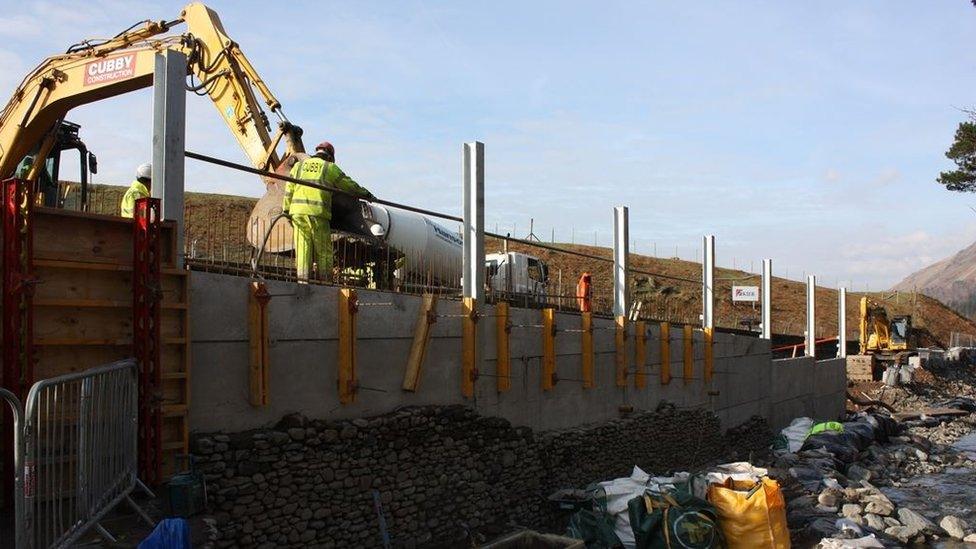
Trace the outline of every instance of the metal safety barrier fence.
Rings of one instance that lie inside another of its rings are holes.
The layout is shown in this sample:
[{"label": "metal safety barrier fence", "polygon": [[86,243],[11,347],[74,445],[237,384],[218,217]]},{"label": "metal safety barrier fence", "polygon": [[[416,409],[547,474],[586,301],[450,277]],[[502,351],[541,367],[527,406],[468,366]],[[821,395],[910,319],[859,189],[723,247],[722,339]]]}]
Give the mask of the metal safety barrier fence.
[{"label": "metal safety barrier fence", "polygon": [[[62,547],[70,547],[94,526],[104,538],[114,542],[115,538],[98,523],[103,517],[122,501],[126,501],[149,525],[154,523],[130,496],[137,487],[151,493],[137,478],[137,366],[135,360],[128,359],[88,370],[39,381],[31,389],[25,403],[22,425],[15,411],[15,429],[21,441],[15,449],[13,462],[16,469],[16,549]],[[0,395],[19,412],[20,404],[12,394],[0,390]]]},{"label": "metal safety barrier fence", "polygon": [[16,549],[26,548],[26,530],[22,527],[24,523],[23,474],[23,440],[21,431],[23,419],[21,402],[14,393],[4,388],[0,388],[0,398],[7,403],[11,412],[13,439],[12,463],[14,478],[14,525],[15,537],[14,542]]}]

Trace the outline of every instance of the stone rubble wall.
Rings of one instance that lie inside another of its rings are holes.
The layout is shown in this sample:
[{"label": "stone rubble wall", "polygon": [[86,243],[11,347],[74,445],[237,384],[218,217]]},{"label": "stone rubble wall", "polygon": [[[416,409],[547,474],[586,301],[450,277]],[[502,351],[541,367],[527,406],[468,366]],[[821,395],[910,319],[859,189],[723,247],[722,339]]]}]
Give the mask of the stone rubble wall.
[{"label": "stone rubble wall", "polygon": [[228,434],[197,434],[192,445],[201,471],[206,475],[211,504],[219,535],[216,547],[364,547],[381,545],[380,529],[372,493],[377,490],[395,547],[435,546],[451,547],[464,542],[466,531],[492,535],[512,530],[517,525],[546,529],[556,527],[558,519],[545,497],[559,488],[583,487],[590,483],[629,475],[635,464],[654,474],[693,469],[765,449],[771,437],[766,421],[756,417],[724,437],[717,416],[705,410],[681,410],[665,404],[653,412],[636,411],[623,418],[566,430],[535,432],[527,427],[513,427],[506,419],[482,416],[465,406],[425,406],[404,409],[377,417],[338,421],[309,420],[299,415],[286,416],[275,428]]}]

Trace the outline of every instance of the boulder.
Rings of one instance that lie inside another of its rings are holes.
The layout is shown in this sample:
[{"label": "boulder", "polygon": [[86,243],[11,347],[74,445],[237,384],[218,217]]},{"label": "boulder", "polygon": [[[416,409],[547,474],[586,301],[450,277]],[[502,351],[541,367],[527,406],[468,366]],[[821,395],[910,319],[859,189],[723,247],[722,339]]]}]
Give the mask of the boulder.
[{"label": "boulder", "polygon": [[831,488],[826,488],[818,495],[818,503],[823,507],[836,509],[842,495],[841,491]]},{"label": "boulder", "polygon": [[860,517],[864,509],[858,504],[849,503],[843,505],[841,509],[841,513],[843,517],[850,519],[854,519],[856,517]]},{"label": "boulder", "polygon": [[937,526],[933,522],[910,508],[904,507],[898,509],[898,517],[901,523],[907,527],[911,527],[919,531],[938,532]]},{"label": "boulder", "polygon": [[891,526],[885,530],[885,534],[905,544],[914,539],[919,533],[918,529],[908,526]]},{"label": "boulder", "polygon": [[884,521],[878,514],[868,513],[864,515],[865,524],[870,528],[879,532],[883,532],[888,525]]},{"label": "boulder", "polygon": [[871,513],[883,516],[890,516],[894,511],[894,506],[887,497],[879,494],[872,494],[862,498],[862,502],[866,502],[864,509],[866,513]]},{"label": "boulder", "polygon": [[943,517],[939,524],[951,537],[958,539],[963,539],[968,528],[968,524],[963,520],[957,517],[950,515],[948,515]]}]

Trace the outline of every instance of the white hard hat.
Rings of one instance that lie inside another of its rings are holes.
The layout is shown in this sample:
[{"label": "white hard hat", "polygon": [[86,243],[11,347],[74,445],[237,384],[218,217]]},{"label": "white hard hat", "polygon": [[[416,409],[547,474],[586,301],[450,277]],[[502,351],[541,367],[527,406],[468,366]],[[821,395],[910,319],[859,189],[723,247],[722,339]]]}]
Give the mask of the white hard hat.
[{"label": "white hard hat", "polygon": [[139,166],[136,171],[136,179],[151,179],[152,167],[150,163],[144,163]]}]

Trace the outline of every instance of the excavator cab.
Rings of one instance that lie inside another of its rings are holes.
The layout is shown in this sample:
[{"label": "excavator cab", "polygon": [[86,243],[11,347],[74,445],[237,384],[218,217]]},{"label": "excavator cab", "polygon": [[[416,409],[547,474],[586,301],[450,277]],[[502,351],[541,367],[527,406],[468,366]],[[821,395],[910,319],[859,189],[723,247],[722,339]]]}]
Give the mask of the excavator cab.
[{"label": "excavator cab", "polygon": [[893,318],[890,324],[890,338],[889,349],[895,351],[902,351],[914,346],[911,341],[912,335],[912,321],[911,316],[897,316]]},{"label": "excavator cab", "polygon": [[[62,120],[57,127],[52,147],[48,155],[38,167],[33,179],[39,205],[54,208],[69,208],[87,212],[90,175],[97,173],[97,158],[89,150],[79,135],[80,125]],[[74,184],[61,184],[62,153],[68,152],[71,157],[70,151],[77,151],[79,162],[79,181],[77,185],[77,194],[73,193]],[[21,177],[28,177],[35,156],[30,155],[21,162],[17,175]]]},{"label": "excavator cab", "polygon": [[[54,144],[46,160],[46,170],[53,184],[51,189],[46,191],[39,189],[43,197],[43,206],[62,208],[68,207],[82,211],[88,211],[89,186],[91,174],[97,174],[97,158],[87,147],[79,135],[80,125],[66,121],[62,121],[58,128]],[[71,185],[63,186],[59,185],[62,161],[62,153],[68,153],[66,160],[73,156],[72,151],[77,152],[79,170],[78,197],[69,203],[69,196],[73,195]]]}]

